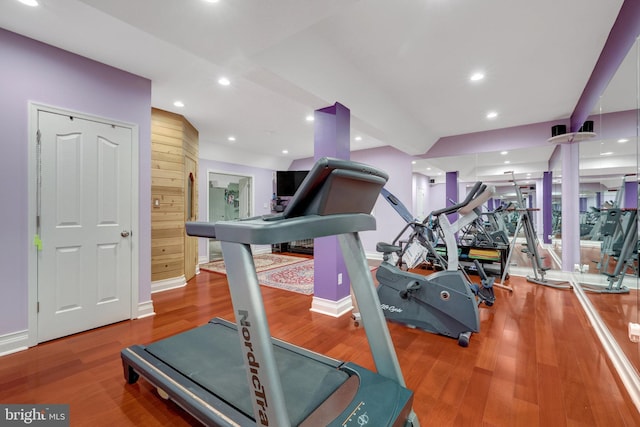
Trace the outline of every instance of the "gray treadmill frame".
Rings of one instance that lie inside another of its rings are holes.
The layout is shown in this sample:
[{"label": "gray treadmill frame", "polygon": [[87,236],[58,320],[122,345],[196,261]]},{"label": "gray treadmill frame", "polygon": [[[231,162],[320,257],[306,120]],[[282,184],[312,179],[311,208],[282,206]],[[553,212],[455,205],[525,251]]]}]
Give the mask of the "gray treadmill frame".
[{"label": "gray treadmill frame", "polygon": [[[270,425],[290,426],[281,380],[277,368],[269,326],[252,255],[251,244],[267,244],[337,235],[356,299],[360,304],[363,323],[377,373],[405,388],[405,383],[387,325],[381,310],[378,297],[358,232],[375,229],[375,219],[370,213],[388,176],[384,172],[359,163],[327,158],[318,161],[298,190],[283,214],[277,217],[263,217],[213,223],[186,222],[187,235],[219,239],[221,244],[239,337],[244,346],[245,366],[249,384],[254,386],[252,401],[256,422],[266,416]],[[404,425],[419,426],[419,421],[412,409]],[[354,191],[353,184],[357,187],[363,184],[368,185],[367,191]],[[378,186],[377,193],[370,190]]]},{"label": "gray treadmill frame", "polygon": [[[246,268],[250,265],[254,266],[250,244],[243,244],[221,241],[222,247],[230,290],[240,340],[246,342],[243,330],[248,331],[252,347],[252,364],[245,358],[245,366],[249,383],[254,381],[252,368],[257,365],[261,367],[260,382],[269,405],[266,409],[266,415],[273,425],[284,426],[290,425],[282,386],[276,364],[270,330],[255,268]],[[380,304],[359,237],[357,232],[337,235],[355,296],[361,308],[362,323],[364,327],[378,374],[393,380],[405,388],[405,383],[387,325],[380,308]],[[253,399],[254,415],[258,420],[263,410],[257,398]],[[324,237],[323,235],[312,235],[307,238]]]}]

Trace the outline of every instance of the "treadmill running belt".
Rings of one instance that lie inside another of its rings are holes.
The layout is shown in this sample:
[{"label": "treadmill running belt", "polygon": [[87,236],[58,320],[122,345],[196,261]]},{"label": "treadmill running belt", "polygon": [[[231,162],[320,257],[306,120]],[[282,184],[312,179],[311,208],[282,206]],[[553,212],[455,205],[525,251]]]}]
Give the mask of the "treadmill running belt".
[{"label": "treadmill running belt", "polygon": [[[237,331],[223,324],[210,323],[202,326],[156,342],[146,347],[146,351],[161,360],[228,403],[253,418],[253,410],[244,361]],[[281,378],[289,418],[293,425],[298,425],[348,378],[348,374],[329,365],[277,345],[274,348],[276,361]]]}]

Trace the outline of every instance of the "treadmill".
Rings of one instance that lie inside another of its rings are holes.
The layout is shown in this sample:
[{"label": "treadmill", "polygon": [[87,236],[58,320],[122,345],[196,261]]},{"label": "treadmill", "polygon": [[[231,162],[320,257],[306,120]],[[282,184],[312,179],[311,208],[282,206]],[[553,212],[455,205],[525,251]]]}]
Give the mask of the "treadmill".
[{"label": "treadmill", "polygon": [[[221,241],[236,323],[217,318],[204,325],[148,345],[135,345],[121,350],[125,380],[132,385],[141,376],[156,387],[161,396],[171,399],[205,425],[220,426],[420,426],[412,409],[413,393],[406,388],[395,351],[380,305],[358,232],[375,229],[375,219],[370,213],[389,175],[379,170],[360,163],[323,157],[316,163],[282,213],[245,219],[212,223],[186,222],[187,234]],[[362,318],[377,372],[373,372],[355,364],[334,359],[271,337],[250,246],[322,237],[337,235],[355,296],[360,306]]]}]

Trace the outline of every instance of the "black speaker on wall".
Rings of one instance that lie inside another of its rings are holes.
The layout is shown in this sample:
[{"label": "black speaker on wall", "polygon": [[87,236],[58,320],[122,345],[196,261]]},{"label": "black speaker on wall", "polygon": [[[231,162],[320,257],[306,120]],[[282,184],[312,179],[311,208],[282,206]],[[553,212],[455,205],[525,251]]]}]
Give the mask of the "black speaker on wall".
[{"label": "black speaker on wall", "polygon": [[552,134],[551,136],[554,137],[560,135],[566,134],[566,125],[556,125],[551,128]]},{"label": "black speaker on wall", "polygon": [[594,122],[592,121],[585,121],[581,128],[580,127],[579,132],[588,132],[592,133],[594,129],[593,124],[594,126]]}]

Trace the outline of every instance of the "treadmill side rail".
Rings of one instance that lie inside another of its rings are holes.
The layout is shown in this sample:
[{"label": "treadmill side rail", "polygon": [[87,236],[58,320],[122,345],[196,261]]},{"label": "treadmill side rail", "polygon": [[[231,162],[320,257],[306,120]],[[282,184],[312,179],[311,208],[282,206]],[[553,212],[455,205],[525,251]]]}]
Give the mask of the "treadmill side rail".
[{"label": "treadmill side rail", "polygon": [[[255,422],[239,411],[218,398],[171,367],[148,353],[143,346],[135,345],[121,350],[121,356],[126,380],[131,384],[141,376],[148,382],[167,393],[173,401],[197,419],[206,426],[233,427],[245,427],[255,426]],[[133,370],[137,375],[129,376]]]},{"label": "treadmill side rail", "polygon": [[355,364],[347,362],[343,368],[351,371],[360,378],[360,386],[356,395],[347,409],[328,426],[331,427],[389,426],[398,427],[404,427],[412,412],[413,392],[400,385],[395,381],[370,371]]}]

